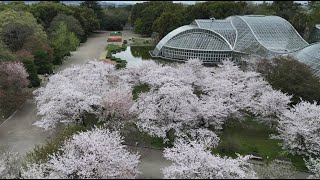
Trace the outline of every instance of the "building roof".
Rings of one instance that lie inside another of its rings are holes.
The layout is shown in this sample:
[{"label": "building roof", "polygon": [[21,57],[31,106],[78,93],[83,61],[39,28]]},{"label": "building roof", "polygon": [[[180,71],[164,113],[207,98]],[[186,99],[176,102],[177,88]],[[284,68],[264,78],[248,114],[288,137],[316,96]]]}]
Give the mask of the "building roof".
[{"label": "building roof", "polygon": [[297,60],[310,66],[316,76],[320,77],[320,43],[315,43],[317,44],[313,44],[305,48],[298,52],[295,56]]},{"label": "building roof", "polygon": [[248,26],[248,27],[252,32],[259,43],[263,46],[269,50],[274,52],[281,53],[293,52],[301,49],[307,46],[308,44],[299,34],[290,23],[286,20],[280,17],[276,16],[264,16],[250,15],[248,16],[237,16],[245,22]]},{"label": "building roof", "polygon": [[163,46],[180,49],[223,51],[221,50],[232,51],[247,54],[253,54],[265,57],[271,57],[280,54],[286,54],[301,50],[309,45],[298,33],[290,23],[281,17],[275,16],[251,15],[247,15],[245,16],[231,16],[223,20],[209,19],[196,19],[189,25],[182,26],[172,31],[163,38],[158,44],[153,52],[156,56],[158,54]]}]

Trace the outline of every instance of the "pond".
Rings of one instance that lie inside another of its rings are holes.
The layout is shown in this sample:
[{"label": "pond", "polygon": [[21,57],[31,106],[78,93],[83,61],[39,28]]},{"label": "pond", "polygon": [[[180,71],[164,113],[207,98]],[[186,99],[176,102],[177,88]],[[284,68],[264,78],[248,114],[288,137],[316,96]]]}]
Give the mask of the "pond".
[{"label": "pond", "polygon": [[154,61],[158,63],[165,64],[169,63],[173,63],[173,61],[166,60],[159,58],[152,58],[149,53],[149,51],[151,51],[156,47],[154,46],[127,46],[126,50],[112,55],[115,56],[113,57],[120,58],[127,61],[127,65],[138,65],[142,63],[144,61]]}]

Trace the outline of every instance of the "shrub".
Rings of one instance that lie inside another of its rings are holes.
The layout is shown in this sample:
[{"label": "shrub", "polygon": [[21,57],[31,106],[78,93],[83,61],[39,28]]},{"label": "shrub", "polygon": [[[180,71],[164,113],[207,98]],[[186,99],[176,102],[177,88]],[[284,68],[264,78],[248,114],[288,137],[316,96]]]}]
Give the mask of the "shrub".
[{"label": "shrub", "polygon": [[51,63],[49,62],[48,58],[48,53],[45,51],[41,49],[39,50],[38,50],[33,53],[34,57],[34,62],[37,68],[37,72],[40,74],[42,74],[49,73],[49,74],[53,72],[52,67],[53,67]]},{"label": "shrub", "polygon": [[26,59],[22,61],[26,70],[27,71],[29,75],[28,78],[30,82],[29,88],[31,84],[32,87],[38,87],[40,85],[41,81],[39,77],[38,76],[37,69],[35,65],[33,60],[31,59]]},{"label": "shrub", "polygon": [[116,68],[117,69],[121,69],[126,67],[126,63],[117,63]]},{"label": "shrub", "polygon": [[44,163],[49,160],[49,155],[51,155],[54,153],[58,152],[58,150],[63,144],[65,140],[69,138],[74,134],[78,132],[86,130],[86,127],[78,124],[76,125],[70,125],[64,128],[55,138],[50,141],[48,141],[45,145],[41,146],[36,146],[31,152],[27,153],[27,155],[26,157],[28,162],[33,163]]},{"label": "shrub", "polygon": [[314,75],[309,66],[299,62],[292,57],[279,57],[269,60],[263,59],[258,62],[257,70],[261,73],[272,86],[275,89],[293,95],[292,101],[294,105],[301,101],[300,99],[311,102],[315,101],[320,102],[320,79]]}]

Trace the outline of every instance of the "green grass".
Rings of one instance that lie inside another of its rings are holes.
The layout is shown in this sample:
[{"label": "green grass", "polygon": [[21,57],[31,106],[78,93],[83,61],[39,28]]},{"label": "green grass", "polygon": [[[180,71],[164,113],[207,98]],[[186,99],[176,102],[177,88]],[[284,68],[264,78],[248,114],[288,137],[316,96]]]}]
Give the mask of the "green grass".
[{"label": "green grass", "polygon": [[110,32],[110,36],[122,36],[122,35],[121,31],[120,33],[116,32],[112,32],[111,34]]},{"label": "green grass", "polygon": [[119,49],[121,49],[121,46],[114,44],[109,44],[107,45],[107,49],[108,53],[107,51],[107,56],[111,56],[110,57],[112,56],[112,52],[115,52]]},{"label": "green grass", "polygon": [[96,120],[98,120],[95,115],[89,114],[85,116],[85,124],[73,124],[65,126],[64,128],[57,133],[54,138],[46,142],[46,144],[41,146],[36,146],[32,151],[28,152],[26,156],[26,160],[31,163],[43,163],[48,161],[49,159],[49,155],[59,152],[59,148],[63,145],[64,141],[68,139],[73,135],[81,131],[85,131],[89,130],[96,125],[102,125]]},{"label": "green grass", "polygon": [[120,45],[122,46],[113,44],[108,44],[107,49],[107,53],[106,58],[113,60],[111,61],[115,61],[117,62],[116,66],[116,70],[117,69],[125,68],[127,63],[126,61],[119,58],[117,58],[111,55],[114,53],[119,52],[126,50],[127,45],[124,44]]},{"label": "green grass", "polygon": [[152,148],[162,149],[169,146],[166,144],[164,144],[163,139],[158,137],[153,137],[148,134],[145,132],[141,132],[134,123],[129,123],[131,124],[127,124],[124,128],[126,133],[124,135],[124,139],[126,143],[134,146],[137,141],[139,146],[140,146]]},{"label": "green grass", "polygon": [[266,125],[255,121],[251,119],[248,119],[241,122],[237,120],[231,120],[227,121],[221,134],[217,134],[220,138],[220,143],[217,148],[213,149],[213,153],[218,153],[221,155],[236,157],[235,152],[244,155],[254,152],[260,155],[266,163],[267,162],[273,160],[278,157],[283,157],[291,159],[291,161],[296,168],[301,171],[306,171],[306,166],[305,168],[304,162],[301,156],[286,155],[282,149],[279,145],[280,141],[278,140],[270,139],[270,134],[276,134],[276,131],[270,128]]},{"label": "green grass", "polygon": [[132,93],[133,97],[133,100],[136,100],[139,96],[140,93],[144,92],[148,92],[150,89],[149,85],[147,84],[140,84],[135,86],[134,85]]},{"label": "green grass", "polygon": [[148,45],[152,45],[151,42],[151,40],[150,39],[138,38],[134,38],[131,40],[133,46],[134,45],[140,45],[144,46]]}]

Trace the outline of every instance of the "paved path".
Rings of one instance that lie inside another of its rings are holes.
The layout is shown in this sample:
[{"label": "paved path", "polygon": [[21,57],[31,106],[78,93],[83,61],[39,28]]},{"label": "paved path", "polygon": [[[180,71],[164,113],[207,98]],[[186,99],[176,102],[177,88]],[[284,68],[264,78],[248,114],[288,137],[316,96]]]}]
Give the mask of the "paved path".
[{"label": "paved path", "polygon": [[137,152],[141,155],[140,159],[140,163],[138,167],[141,174],[139,174],[137,178],[140,179],[163,179],[162,170],[162,168],[166,167],[171,165],[171,162],[165,159],[162,154],[163,152],[162,150],[152,149],[139,147],[129,146],[130,147],[128,149],[132,152]]},{"label": "paved path", "polygon": [[[21,108],[16,111],[13,115],[0,125],[0,145],[8,146],[10,151],[14,152],[18,152],[22,155],[33,148],[36,145],[42,144],[52,136],[51,134],[33,125],[34,122],[40,119],[40,117],[36,115],[37,109],[33,99],[28,99]],[[71,53],[71,55],[57,71],[59,71],[72,66],[83,64],[92,59],[98,59],[101,53],[105,50],[106,42],[106,36],[110,34],[110,31],[95,33],[92,37],[88,38],[87,42],[80,46],[77,51]],[[143,179],[148,178],[158,179],[163,178],[161,169],[171,164],[171,163],[164,158],[161,150],[150,149],[134,147],[129,147],[133,151],[138,151],[141,155],[141,161],[139,168],[142,173],[137,177]],[[128,30],[122,31],[123,36],[122,37],[127,40],[132,37],[139,37]],[[296,177],[303,178],[307,175],[303,173],[299,173]]]},{"label": "paved path", "polygon": [[[36,115],[37,111],[36,105],[33,98],[27,100],[20,109],[19,109],[4,122],[0,126],[0,144],[8,147],[10,151],[18,152],[22,155],[33,148],[36,145],[44,143],[47,139],[51,137],[51,134],[31,124],[40,119],[40,117]],[[74,65],[78,65],[83,64],[89,60],[97,59],[102,51],[104,51],[106,43],[106,37],[110,32],[101,31],[94,34],[74,52],[72,52],[70,57],[68,57],[66,61],[57,71],[70,67]]]}]

